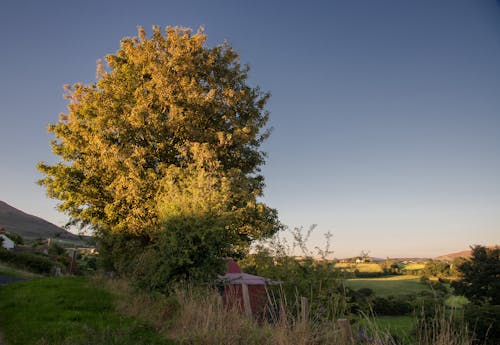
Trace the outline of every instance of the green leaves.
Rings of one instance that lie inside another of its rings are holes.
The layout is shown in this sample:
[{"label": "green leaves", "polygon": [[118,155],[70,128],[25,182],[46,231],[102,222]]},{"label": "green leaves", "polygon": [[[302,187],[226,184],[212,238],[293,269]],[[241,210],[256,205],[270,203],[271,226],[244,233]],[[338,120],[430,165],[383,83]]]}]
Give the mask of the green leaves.
[{"label": "green leaves", "polygon": [[192,227],[200,228],[203,219],[224,232],[224,239],[231,246],[244,250],[252,240],[272,235],[279,227],[276,211],[255,200],[263,194],[264,180],[259,173],[265,154],[258,149],[270,132],[265,128],[269,115],[264,108],[269,95],[247,84],[248,66],[240,66],[238,54],[226,43],[210,48],[206,46],[206,35],[200,30],[193,34],[188,28],[168,27],[165,35],[155,26],[150,39],[141,27],[137,37],[123,39],[117,53],[106,56],[107,67],[99,61],[96,82],[88,85],[79,83],[66,87],[66,97],[69,102],[67,113],[61,115],[58,122],[48,127],[55,138],[51,144],[53,151],[62,161],[56,165],[41,163],[37,167],[45,176],[38,182],[45,187],[49,196],[60,200],[59,209],[72,217],[73,222],[93,226],[101,237],[121,235],[141,238],[138,248],[154,244],[158,239],[157,232],[169,231],[171,219],[196,219]]},{"label": "green leaves", "polygon": [[206,35],[200,30],[193,35],[189,29],[168,27],[164,36],[158,27],[153,27],[153,37],[147,38],[144,29],[139,28],[139,37],[124,38],[117,53],[106,56],[107,69],[99,62],[97,83],[88,85],[78,84],[67,88],[68,113],[61,115],[59,122],[48,127],[56,139],[51,143],[54,152],[64,163],[52,166],[42,163],[37,167],[47,176],[39,182],[46,187],[50,196],[61,200],[60,208],[77,220],[108,228],[111,231],[128,231],[136,234],[158,224],[155,201],[168,175],[191,159],[188,153],[202,146],[206,154],[226,172],[230,184],[240,184],[239,191],[233,190],[234,195],[244,191],[248,196],[232,198],[237,208],[241,208],[263,193],[263,178],[257,174],[265,156],[257,149],[268,132],[264,129],[269,115],[264,110],[268,95],[246,85],[248,68],[240,66],[237,54],[227,43],[211,48],[205,46]]},{"label": "green leaves", "polygon": [[455,290],[457,294],[462,294],[474,302],[498,305],[500,304],[500,247],[490,248],[482,246],[473,246],[471,258],[461,263],[457,268],[461,275],[461,279],[452,282],[452,286]]}]

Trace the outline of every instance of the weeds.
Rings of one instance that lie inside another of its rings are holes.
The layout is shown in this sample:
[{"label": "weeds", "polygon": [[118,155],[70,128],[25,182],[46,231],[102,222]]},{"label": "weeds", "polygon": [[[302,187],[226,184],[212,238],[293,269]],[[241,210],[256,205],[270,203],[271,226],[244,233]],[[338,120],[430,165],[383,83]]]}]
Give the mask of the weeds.
[{"label": "weeds", "polygon": [[[179,286],[169,298],[163,295],[151,296],[133,292],[124,281],[112,280],[106,283],[108,289],[118,296],[117,307],[122,312],[151,324],[158,332],[180,344],[198,345],[290,345],[344,345],[348,344],[339,327],[337,321],[342,315],[344,304],[341,300],[333,301],[323,306],[323,315],[331,315],[323,318],[316,305],[308,305],[302,310],[300,296],[292,301],[286,299],[279,290],[269,294],[269,304],[274,308],[269,308],[266,317],[252,319],[244,316],[238,305],[224,305],[222,298],[214,289],[207,288]],[[413,339],[402,339],[392,335],[386,330],[379,327],[372,316],[362,315],[364,329],[354,331],[356,344],[387,345],[472,345],[472,340],[465,325],[458,327],[453,317],[438,311],[434,317],[426,318],[423,314],[421,320],[417,322],[416,334]]]}]

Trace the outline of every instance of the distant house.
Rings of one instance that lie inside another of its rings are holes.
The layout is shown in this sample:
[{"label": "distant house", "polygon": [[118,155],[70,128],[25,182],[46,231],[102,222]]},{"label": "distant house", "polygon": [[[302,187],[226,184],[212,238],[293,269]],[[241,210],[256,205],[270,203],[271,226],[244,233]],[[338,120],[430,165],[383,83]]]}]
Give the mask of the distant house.
[{"label": "distant house", "polygon": [[3,240],[1,244],[2,244],[2,248],[3,247],[10,250],[14,248],[15,247],[15,243],[5,235],[4,234],[0,234],[0,236]]}]

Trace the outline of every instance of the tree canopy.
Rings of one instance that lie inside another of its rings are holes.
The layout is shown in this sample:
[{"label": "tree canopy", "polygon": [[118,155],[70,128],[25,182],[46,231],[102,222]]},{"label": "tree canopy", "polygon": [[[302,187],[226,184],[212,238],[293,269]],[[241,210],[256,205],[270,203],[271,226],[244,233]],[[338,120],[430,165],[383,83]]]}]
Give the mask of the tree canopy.
[{"label": "tree canopy", "polygon": [[457,268],[462,278],[451,283],[457,294],[462,294],[474,302],[485,303],[496,305],[500,305],[500,247],[490,248],[482,246],[473,246],[471,258],[461,263]]},{"label": "tree canopy", "polygon": [[96,82],[88,85],[78,83],[67,87],[68,113],[61,114],[57,123],[49,125],[49,130],[55,137],[51,144],[53,151],[61,160],[53,165],[41,162],[37,167],[46,176],[38,182],[45,187],[49,196],[60,200],[58,208],[69,215],[75,224],[89,225],[101,234],[140,237],[147,242],[156,238],[158,231],[164,230],[170,219],[186,216],[216,217],[234,245],[242,248],[253,240],[271,235],[280,227],[276,211],[257,200],[263,195],[264,179],[260,172],[266,156],[259,148],[270,132],[266,127],[269,115],[265,108],[269,95],[247,83],[248,66],[240,64],[238,55],[228,43],[207,47],[205,35],[201,29],[194,33],[187,28],[168,27],[165,33],[155,26],[150,38],[140,27],[137,37],[122,39],[118,52],[106,56],[107,65],[99,61]]}]

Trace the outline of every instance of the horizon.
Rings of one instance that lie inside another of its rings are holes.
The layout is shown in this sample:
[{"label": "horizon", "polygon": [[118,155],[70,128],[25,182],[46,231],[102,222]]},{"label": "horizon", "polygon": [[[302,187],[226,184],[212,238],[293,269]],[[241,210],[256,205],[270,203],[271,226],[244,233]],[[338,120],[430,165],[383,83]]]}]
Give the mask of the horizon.
[{"label": "horizon", "polygon": [[0,199],[14,207],[60,226],[67,222],[67,217],[55,210],[56,201],[46,198],[44,189],[34,183],[41,177],[35,166],[39,161],[56,162],[50,151],[47,124],[56,122],[60,113],[66,111],[67,103],[62,97],[64,84],[95,82],[96,60],[117,50],[121,38],[136,35],[137,26],[142,25],[150,36],[152,25],[197,27],[204,26],[210,47],[227,40],[241,56],[241,62],[250,64],[249,81],[272,94],[267,107],[273,132],[262,148],[269,154],[262,171],[266,185],[262,201],[277,210],[282,223],[290,227],[319,225],[311,237],[311,248],[322,245],[324,232],[332,232],[333,257],[354,257],[364,250],[376,257],[433,257],[464,250],[475,244],[495,245],[500,243],[500,82],[500,1],[434,1],[406,2],[384,0],[379,2],[336,2],[311,5],[295,2],[283,6],[276,2],[241,3],[239,7],[228,1],[212,4],[196,1],[177,3],[149,1],[139,4],[129,1],[88,2],[68,4],[59,0],[46,4],[33,1],[3,4],[0,19],[5,49],[0,56],[0,98],[2,165],[0,172]]},{"label": "horizon", "polygon": [[[453,252],[441,253],[440,255],[430,256],[401,256],[373,255],[369,252],[365,254],[370,258],[379,260],[394,259],[437,259],[451,255],[463,252],[467,252],[471,250],[474,246],[478,245],[483,246],[490,248],[500,247],[500,244],[486,244],[476,243],[468,246],[469,249],[458,250]],[[59,226],[62,230],[67,231],[75,235],[92,236],[92,234],[87,232],[76,232],[75,229],[67,229],[61,226],[55,224],[41,217],[34,214],[30,214],[4,201],[0,200],[0,203],[3,203],[10,207],[12,207],[25,214],[38,218],[51,224],[57,226]],[[340,257],[333,255],[328,255],[326,259],[328,261],[343,260],[350,259],[364,256],[361,252],[355,255]],[[299,258],[304,258],[311,257],[314,259],[322,259],[320,255],[312,252],[312,255],[305,255],[299,252],[297,252],[290,255]],[[0,228],[0,230],[9,230],[4,228]],[[250,252],[251,254],[253,250],[251,248]],[[279,236],[282,238],[284,236]]]}]

